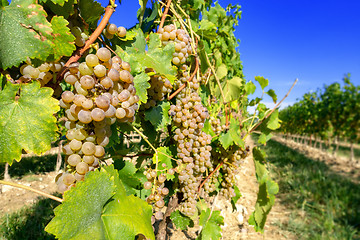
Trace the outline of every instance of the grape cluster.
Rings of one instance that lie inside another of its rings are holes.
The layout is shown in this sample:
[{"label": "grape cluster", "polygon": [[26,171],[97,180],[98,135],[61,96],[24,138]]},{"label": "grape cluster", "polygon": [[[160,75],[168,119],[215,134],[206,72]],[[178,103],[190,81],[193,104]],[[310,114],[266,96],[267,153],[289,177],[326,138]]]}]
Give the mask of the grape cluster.
[{"label": "grape cluster", "polygon": [[89,171],[93,170],[98,167],[101,159],[105,154],[105,147],[109,142],[109,138],[112,132],[110,126],[117,120],[121,122],[132,122],[135,118],[134,114],[138,107],[139,98],[136,94],[136,90],[133,81],[133,77],[130,73],[130,65],[117,56],[111,57],[111,52],[105,48],[99,48],[95,54],[88,54],[85,59],[85,62],[70,65],[69,70],[64,75],[65,82],[74,86],[74,91],[64,91],[61,96],[60,106],[65,109],[65,115],[68,120],[65,124],[67,129],[66,137],[69,142],[63,146],[63,150],[66,155],[67,167],[67,173],[62,174],[57,178],[58,188],[59,192],[64,192],[77,181],[84,179],[84,175]]},{"label": "grape cluster", "polygon": [[[153,205],[154,215],[155,220],[160,220],[163,218],[163,214],[160,210],[165,206],[164,197],[168,195],[169,193],[169,189],[165,187],[166,175],[162,173],[158,175],[155,169],[149,169],[145,171],[144,170],[144,175],[145,175],[148,181],[144,183],[144,189],[149,189],[153,188],[152,193],[148,196],[147,201],[148,203]],[[168,171],[167,169],[167,174],[172,175],[175,173],[175,169],[169,169]],[[166,168],[166,165],[162,167]]]},{"label": "grape cluster", "polygon": [[182,29],[176,29],[175,25],[171,24],[169,25],[163,27],[165,28],[160,28],[158,31],[159,36],[162,41],[163,46],[165,46],[170,43],[175,43],[175,53],[173,53],[173,57],[172,62],[176,65],[180,65],[186,63],[187,59],[192,52],[191,44],[191,40],[188,34]]},{"label": "grape cluster", "polygon": [[210,68],[208,68],[206,72],[201,76],[201,84],[205,84],[207,83],[209,78],[212,76],[212,72]]},{"label": "grape cluster", "polygon": [[144,106],[145,109],[156,106],[157,101],[161,101],[164,100],[167,94],[171,93],[173,87],[169,80],[168,79],[158,75],[152,75],[149,81],[151,87],[147,89],[148,99],[145,105]]},{"label": "grape cluster", "polygon": [[[196,78],[194,78],[188,88],[184,88],[176,97],[176,105],[171,105],[170,107],[169,114],[172,118],[174,125],[177,127],[175,131],[174,139],[177,143],[177,156],[181,161],[182,168],[179,172],[180,191],[183,193],[183,201],[181,204],[181,211],[187,215],[193,215],[196,210],[196,199],[200,182],[207,170],[212,171],[211,153],[210,152],[212,149],[210,145],[211,141],[211,136],[202,131],[205,121],[209,116],[207,109],[202,105],[200,96],[198,95],[197,90],[199,88],[199,84]],[[188,73],[185,71],[180,75],[176,83],[177,86],[181,85],[189,79]],[[182,67],[183,70],[187,69],[186,67]]]},{"label": "grape cluster", "polygon": [[75,38],[75,45],[78,47],[82,47],[86,44],[85,43],[89,38],[89,36],[84,32],[83,31],[79,26],[71,26],[73,24],[70,24],[70,29],[71,32]]},{"label": "grape cluster", "polygon": [[226,125],[222,125],[220,119],[218,118],[211,117],[210,120],[211,127],[215,134],[218,135],[222,132],[227,128]]},{"label": "grape cluster", "polygon": [[108,24],[106,28],[103,31],[103,35],[108,39],[112,39],[116,33],[119,37],[123,38],[124,37],[125,37],[127,32],[125,28],[121,26],[119,27],[118,27],[114,24]]},{"label": "grape cluster", "polygon": [[36,80],[40,82],[41,86],[47,85],[46,84],[50,81],[51,81],[62,68],[64,66],[64,62],[60,61],[61,62],[51,62],[47,63],[47,62],[41,64],[40,66],[36,67],[32,65],[30,60],[28,60],[27,63],[21,66],[20,69],[21,76],[18,80],[22,82],[27,82],[31,80]]}]

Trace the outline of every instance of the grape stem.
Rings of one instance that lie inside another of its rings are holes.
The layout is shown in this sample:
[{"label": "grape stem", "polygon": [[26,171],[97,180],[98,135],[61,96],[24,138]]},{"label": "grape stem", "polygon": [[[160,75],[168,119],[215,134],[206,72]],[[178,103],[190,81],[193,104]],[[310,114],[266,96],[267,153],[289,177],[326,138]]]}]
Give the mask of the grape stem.
[{"label": "grape stem", "polygon": [[208,175],[200,185],[198,189],[198,191],[199,193],[202,187],[209,178],[218,170],[219,170],[219,169],[224,163],[225,162],[221,162],[212,172]]},{"label": "grape stem", "polygon": [[281,101],[277,103],[275,107],[260,121],[252,128],[250,130],[244,137],[243,139],[244,139],[252,132],[266,119],[277,109],[280,105],[288,96],[297,82],[298,82],[298,79],[295,79],[295,80],[291,87],[287,93],[282,99]]},{"label": "grape stem", "polygon": [[198,59],[195,56],[195,59],[196,63],[194,72],[192,74],[188,80],[172,94],[169,96],[168,100],[170,100],[176,96],[180,91],[186,87],[187,83],[191,81],[194,77],[195,76],[197,71],[198,71],[199,65]]},{"label": "grape stem", "polygon": [[31,191],[46,197],[54,200],[60,202],[60,203],[64,201],[64,200],[60,198],[47,193],[41,191],[30,187],[19,184],[14,183],[6,181],[0,180],[0,184],[7,185],[15,187],[20,188]]},{"label": "grape stem", "polygon": [[159,29],[163,27],[168,11],[172,0],[168,0],[168,1],[163,13],[159,26]]}]

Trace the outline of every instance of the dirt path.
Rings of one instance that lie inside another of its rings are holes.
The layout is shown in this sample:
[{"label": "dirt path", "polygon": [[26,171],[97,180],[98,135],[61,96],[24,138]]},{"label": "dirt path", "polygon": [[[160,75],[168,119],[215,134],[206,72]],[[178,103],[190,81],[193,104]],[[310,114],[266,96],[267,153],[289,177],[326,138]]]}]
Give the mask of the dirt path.
[{"label": "dirt path", "polygon": [[[5,185],[0,185],[0,217],[10,213],[18,210],[26,205],[30,205],[35,202],[40,195],[29,191],[24,189],[16,188],[11,186]],[[12,179],[9,181],[19,184],[31,187],[35,189],[40,190],[47,193],[53,194],[56,190],[56,184],[54,181],[56,174],[55,172],[46,173],[35,175],[28,175],[20,179]]]},{"label": "dirt path", "polygon": [[314,159],[321,161],[325,163],[335,172],[349,179],[355,183],[360,183],[360,163],[349,162],[349,160],[345,157],[337,157],[327,152],[322,151],[319,149],[293,141],[294,140],[288,140],[278,136],[272,137],[272,139],[303,154],[308,157]]}]

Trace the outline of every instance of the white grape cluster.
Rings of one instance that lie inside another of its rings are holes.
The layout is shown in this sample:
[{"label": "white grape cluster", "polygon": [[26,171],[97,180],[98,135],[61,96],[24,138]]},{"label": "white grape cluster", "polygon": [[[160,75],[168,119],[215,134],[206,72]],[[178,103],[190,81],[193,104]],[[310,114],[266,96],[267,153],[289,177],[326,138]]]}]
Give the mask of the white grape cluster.
[{"label": "white grape cluster", "polygon": [[210,120],[211,127],[215,134],[218,135],[226,129],[226,125],[222,125],[220,119],[218,118],[211,117]]},{"label": "white grape cluster", "polygon": [[99,166],[101,158],[105,155],[105,151],[104,147],[109,143],[109,138],[112,132],[110,126],[117,120],[121,122],[132,122],[135,118],[135,112],[138,108],[139,97],[137,96],[133,81],[133,77],[130,72],[130,65],[117,56],[111,57],[111,52],[106,48],[99,48],[95,54],[88,54],[85,59],[85,62],[70,65],[69,70],[65,73],[64,78],[66,82],[74,86],[74,91],[64,91],[61,96],[60,106],[65,109],[65,115],[68,120],[65,124],[67,131],[66,136],[68,143],[64,145],[63,150],[67,156],[66,160],[68,165],[67,172],[58,176],[57,181],[59,192],[64,192],[72,186],[78,181],[82,180],[87,172],[93,170]]},{"label": "white grape cluster", "polygon": [[106,28],[103,31],[103,35],[108,39],[112,39],[116,33],[120,38],[121,38],[125,37],[127,32],[125,28],[121,26],[119,27],[118,27],[114,24],[108,24]]},{"label": "white grape cluster", "polygon": [[[163,218],[163,214],[160,210],[165,206],[164,197],[168,195],[169,193],[169,189],[165,187],[166,176],[163,172],[158,175],[155,169],[149,169],[145,171],[144,170],[144,175],[145,175],[148,181],[144,183],[144,189],[152,189],[152,193],[148,196],[147,201],[148,203],[153,205],[154,216],[154,220],[160,220]],[[167,170],[167,174],[172,175],[176,172],[173,168]],[[166,168],[166,164],[163,164],[163,167]]]},{"label": "white grape cluster", "polygon": [[156,106],[157,102],[159,101],[163,101],[167,95],[168,94],[172,92],[173,87],[169,80],[168,79],[158,75],[152,75],[149,81],[151,87],[147,89],[148,99],[144,107],[146,109]]},{"label": "white grape cluster", "polygon": [[70,22],[69,26],[70,26],[70,30],[73,35],[75,38],[75,45],[78,47],[83,47],[88,39],[89,39],[89,36],[84,32],[83,31],[79,26],[71,26],[72,25]]},{"label": "white grape cluster", "polygon": [[[171,105],[170,107],[169,114],[172,118],[174,125],[178,127],[175,131],[174,139],[177,143],[177,156],[181,161],[179,172],[180,191],[183,193],[183,201],[181,204],[181,211],[188,216],[193,215],[196,211],[196,205],[199,185],[206,171],[212,171],[211,152],[212,149],[210,145],[212,139],[211,136],[202,131],[205,121],[209,116],[207,109],[201,104],[201,98],[198,94],[197,89],[199,88],[199,84],[196,78],[193,78],[192,83],[189,88],[184,88],[176,97],[176,105]],[[183,65],[181,76],[177,81],[176,85],[178,86],[183,84],[189,77],[185,70],[188,69]]]},{"label": "white grape cluster", "polygon": [[207,83],[209,78],[212,76],[212,72],[210,68],[208,68],[206,72],[201,76],[201,84],[205,84]]},{"label": "white grape cluster", "polygon": [[64,65],[64,62],[60,61],[61,62],[51,62],[47,63],[47,62],[41,64],[40,66],[36,67],[32,65],[30,60],[28,60],[27,63],[21,66],[20,69],[21,76],[18,80],[22,82],[27,82],[31,80],[36,80],[40,82],[41,86],[45,86],[49,81],[53,80],[57,73],[61,70]]},{"label": "white grape cluster", "polygon": [[172,62],[176,65],[186,64],[187,59],[192,52],[191,44],[191,40],[188,34],[182,29],[176,29],[175,25],[171,24],[169,25],[163,27],[165,28],[160,28],[158,31],[159,36],[162,41],[163,46],[164,46],[170,43],[175,43],[175,53],[173,53],[173,57]]}]

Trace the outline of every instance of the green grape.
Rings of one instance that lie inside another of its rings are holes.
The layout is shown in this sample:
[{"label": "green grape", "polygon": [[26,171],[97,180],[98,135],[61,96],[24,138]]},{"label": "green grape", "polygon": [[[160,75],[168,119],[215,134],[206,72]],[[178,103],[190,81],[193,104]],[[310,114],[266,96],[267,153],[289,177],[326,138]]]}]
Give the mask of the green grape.
[{"label": "green grape", "polygon": [[83,153],[83,154],[88,155],[92,155],[94,154],[96,149],[95,148],[95,144],[91,142],[85,142],[84,144],[83,142],[81,149]]},{"label": "green grape", "polygon": [[69,186],[70,185],[74,183],[75,182],[75,178],[74,175],[67,173],[63,175],[63,182],[64,184]]},{"label": "green grape", "polygon": [[94,108],[91,112],[91,118],[95,121],[101,121],[105,118],[105,114],[103,110],[99,108]]},{"label": "green grape", "polygon": [[67,162],[70,166],[74,166],[74,167],[79,163],[81,162],[81,158],[80,155],[76,154],[73,154],[69,156],[67,160]]},{"label": "green grape", "polygon": [[96,65],[93,70],[95,75],[99,78],[104,77],[106,74],[106,67],[100,64],[98,65]]},{"label": "green grape", "polygon": [[105,150],[103,146],[97,145],[95,147],[95,151],[94,155],[99,158],[103,157],[105,154]]},{"label": "green grape", "polygon": [[74,97],[74,93],[70,91],[64,91],[61,96],[62,100],[66,103],[71,103],[73,101]]},{"label": "green grape", "polygon": [[113,34],[117,33],[118,30],[116,25],[114,24],[109,24],[106,29],[108,33],[113,35]]},{"label": "green grape", "polygon": [[86,62],[82,62],[81,64],[80,62],[79,69],[80,74],[84,76],[85,75],[92,75],[93,73],[93,68],[87,65]]},{"label": "green grape", "polygon": [[106,109],[109,107],[110,103],[110,99],[104,95],[102,95],[98,96],[95,100],[95,103],[99,108]]},{"label": "green grape", "polygon": [[83,162],[79,162],[76,166],[76,169],[77,173],[82,174],[82,175],[87,173],[89,170],[89,165],[87,163]]},{"label": "green grape", "polygon": [[95,160],[94,156],[92,155],[87,155],[83,156],[83,161],[89,165],[92,165]]},{"label": "green grape", "polygon": [[127,32],[125,28],[121,26],[117,28],[117,32],[119,37],[121,37],[121,38],[126,36],[126,32]]},{"label": "green grape", "polygon": [[111,53],[107,48],[103,47],[98,49],[96,54],[99,59],[104,62],[108,61],[111,57]]},{"label": "green grape", "polygon": [[[95,85],[95,81],[93,77],[88,75],[85,75],[81,77],[80,80],[81,87],[84,89],[90,89],[94,87]],[[76,83],[75,86],[76,88]],[[95,72],[95,69],[94,70]]]},{"label": "green grape", "polygon": [[90,123],[92,120],[91,112],[88,110],[80,110],[78,114],[78,118],[80,122],[85,123]]},{"label": "green grape", "polygon": [[99,60],[97,56],[94,54],[88,54],[85,59],[87,65],[91,67],[94,67],[99,64]]},{"label": "green grape", "polygon": [[109,88],[113,87],[113,83],[112,79],[108,78],[110,77],[107,77],[103,78],[100,82],[100,84],[105,88]]}]

